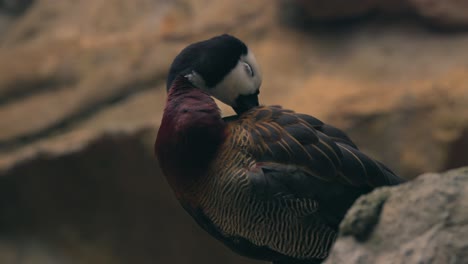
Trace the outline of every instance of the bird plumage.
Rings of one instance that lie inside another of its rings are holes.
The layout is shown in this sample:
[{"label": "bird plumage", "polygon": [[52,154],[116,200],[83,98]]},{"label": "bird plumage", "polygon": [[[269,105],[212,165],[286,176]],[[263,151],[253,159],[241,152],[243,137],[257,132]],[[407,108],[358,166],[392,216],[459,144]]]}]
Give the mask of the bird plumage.
[{"label": "bird plumage", "polygon": [[155,146],[155,151],[162,170],[183,206],[201,226],[213,236],[240,254],[250,257],[281,263],[312,263],[325,259],[336,236],[338,226],[347,210],[358,197],[379,186],[399,184],[402,180],[383,165],[364,155],[343,132],[311,116],[296,113],[277,106],[265,106],[252,108],[239,116],[223,119],[210,95],[194,86],[182,75],[175,79],[169,92],[168,99]]}]

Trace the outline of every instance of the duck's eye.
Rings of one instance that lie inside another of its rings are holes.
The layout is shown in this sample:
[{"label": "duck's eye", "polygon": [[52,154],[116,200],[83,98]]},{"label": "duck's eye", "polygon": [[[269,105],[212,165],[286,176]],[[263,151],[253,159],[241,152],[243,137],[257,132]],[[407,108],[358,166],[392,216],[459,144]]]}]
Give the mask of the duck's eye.
[{"label": "duck's eye", "polygon": [[249,75],[253,77],[254,75],[254,73],[251,67],[248,63],[244,62],[243,62],[245,70]]}]

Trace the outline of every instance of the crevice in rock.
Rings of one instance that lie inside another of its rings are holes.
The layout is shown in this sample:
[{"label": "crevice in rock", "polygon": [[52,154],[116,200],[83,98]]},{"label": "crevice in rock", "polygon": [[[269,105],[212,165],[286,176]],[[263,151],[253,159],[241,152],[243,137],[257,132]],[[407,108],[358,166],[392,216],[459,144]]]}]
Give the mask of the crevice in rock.
[{"label": "crevice in rock", "polygon": [[120,92],[96,102],[57,121],[42,129],[19,135],[9,139],[0,141],[0,153],[10,151],[32,143],[48,137],[54,134],[61,133],[74,127],[76,124],[88,119],[94,115],[110,106],[114,105],[126,100],[131,97],[142,92],[152,89],[154,89],[161,83],[161,79],[158,75],[157,77],[149,80],[145,80],[137,83],[126,84],[124,88],[118,89]]},{"label": "crevice in rock", "polygon": [[33,4],[34,0],[0,0],[0,11],[12,15],[19,15],[26,11],[29,7]]},{"label": "crevice in rock", "polygon": [[[95,211],[102,206],[103,199],[110,205],[112,199],[118,199],[116,193],[130,191],[131,187],[126,184],[118,185],[118,181],[135,181],[139,182],[142,175],[149,180],[156,167],[152,170],[154,160],[145,149],[140,139],[145,130],[131,135],[116,134],[112,135],[106,135],[93,141],[81,151],[67,154],[57,157],[42,155],[33,160],[20,163],[0,175],[0,211],[2,216],[0,220],[0,230],[3,235],[17,235],[23,233],[33,233],[37,229],[51,229],[45,233],[54,232],[54,224],[66,223],[76,227],[92,225],[87,219],[95,214],[108,214],[105,210]],[[136,173],[140,176],[133,179],[125,179],[125,173]],[[124,201],[113,200],[119,203]],[[122,170],[123,175],[117,171]],[[115,163],[119,160],[126,161]]]},{"label": "crevice in rock", "polygon": [[305,8],[301,5],[291,1],[280,1],[280,11],[278,14],[280,22],[286,26],[306,32],[310,31],[327,32],[345,31],[363,22],[365,22],[378,15],[378,11],[374,8],[368,10],[362,13],[345,16],[327,17],[315,17],[309,14]]},{"label": "crevice in rock", "polygon": [[[195,224],[178,203],[160,171],[146,139],[154,138],[154,129],[143,129],[134,133],[115,133],[102,135],[77,151],[57,156],[41,155],[33,159],[19,163],[14,167],[0,173],[0,263],[78,263],[101,264],[156,263],[257,263],[238,257],[209,236]],[[12,261],[7,257],[12,254],[21,254],[22,260]],[[48,256],[47,261],[42,261],[44,255]],[[180,254],[180,248],[184,248],[184,254]]]},{"label": "crevice in rock", "polygon": [[8,89],[1,93],[0,102],[0,106],[7,104],[13,103],[16,101],[20,100],[46,92],[51,92],[59,90],[76,83],[77,79],[74,77],[58,77],[50,76],[43,78],[37,79],[33,79],[15,80],[14,83],[7,84]]},{"label": "crevice in rock", "polygon": [[456,140],[449,146],[448,151],[447,159],[444,166],[444,170],[456,168],[468,165],[468,127],[461,132],[460,137]]}]

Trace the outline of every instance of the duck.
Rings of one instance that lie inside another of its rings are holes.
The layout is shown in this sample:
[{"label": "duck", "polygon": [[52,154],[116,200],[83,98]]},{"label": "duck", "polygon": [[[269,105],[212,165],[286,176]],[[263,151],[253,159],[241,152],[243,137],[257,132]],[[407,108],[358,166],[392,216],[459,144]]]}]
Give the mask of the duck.
[{"label": "duck", "polygon": [[[364,154],[344,132],[310,115],[298,113],[280,106],[261,106],[258,99],[262,76],[254,55],[244,42],[234,36],[223,34],[188,46],[176,56],[170,68],[167,81],[167,100],[155,143],[154,150],[161,170],[179,202],[200,227],[232,250],[243,256],[279,264],[304,264],[321,263],[326,259],[337,236],[340,223],[356,199],[378,187],[396,185],[405,181],[382,163]],[[237,115],[223,118],[213,97],[229,105],[235,110]]]}]

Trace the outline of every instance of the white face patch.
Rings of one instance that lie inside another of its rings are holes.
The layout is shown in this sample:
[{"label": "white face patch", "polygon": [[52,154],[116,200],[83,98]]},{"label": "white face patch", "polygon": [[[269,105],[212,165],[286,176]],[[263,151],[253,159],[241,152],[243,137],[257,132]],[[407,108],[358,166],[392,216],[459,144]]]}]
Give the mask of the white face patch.
[{"label": "white face patch", "polygon": [[[214,87],[205,90],[219,100],[233,107],[236,107],[236,98],[240,95],[250,95],[256,93],[260,87],[262,80],[260,69],[252,52],[248,51],[246,55],[241,57],[236,66],[226,75],[224,79]],[[204,80],[199,81],[195,76],[194,80],[199,83]],[[250,66],[251,71],[247,68],[246,63]],[[204,82],[203,85],[197,87],[205,87]],[[198,79],[202,79],[199,75]]]}]

